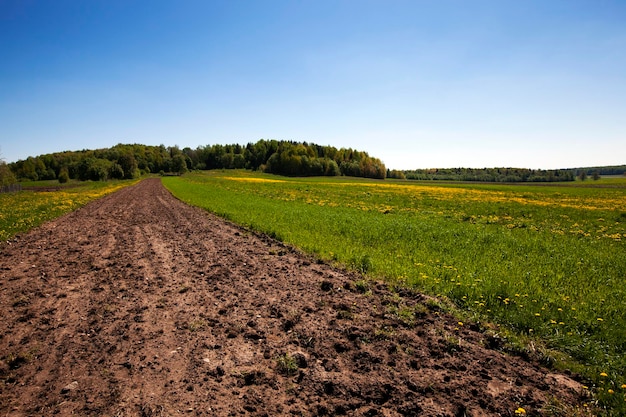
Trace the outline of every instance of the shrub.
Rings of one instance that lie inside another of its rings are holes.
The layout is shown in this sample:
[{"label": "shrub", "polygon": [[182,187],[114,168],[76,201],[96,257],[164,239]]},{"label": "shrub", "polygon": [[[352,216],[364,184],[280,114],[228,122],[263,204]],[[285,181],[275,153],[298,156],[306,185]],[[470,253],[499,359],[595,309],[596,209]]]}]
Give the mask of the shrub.
[{"label": "shrub", "polygon": [[66,168],[62,168],[59,174],[58,179],[59,183],[63,184],[68,182],[69,180],[69,176],[68,169]]}]

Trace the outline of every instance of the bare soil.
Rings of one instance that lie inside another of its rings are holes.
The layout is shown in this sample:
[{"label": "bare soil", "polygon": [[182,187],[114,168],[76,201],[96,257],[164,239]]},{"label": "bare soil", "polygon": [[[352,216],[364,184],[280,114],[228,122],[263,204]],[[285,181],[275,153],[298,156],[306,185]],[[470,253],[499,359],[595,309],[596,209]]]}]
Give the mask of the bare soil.
[{"label": "bare soil", "polygon": [[[469,323],[461,326],[455,318],[441,312],[425,296],[409,291],[391,292],[386,284],[373,282],[366,293],[358,283],[362,277],[331,267],[265,236],[253,233],[174,199],[157,179],[149,179],[110,195],[0,246],[0,415],[167,416],[177,415],[216,416],[338,415],[369,416],[513,416],[520,406],[530,415],[539,415],[581,402],[582,386],[570,376],[557,374],[524,359],[501,352],[497,341]],[[416,316],[407,315],[408,306],[419,312]]]}]

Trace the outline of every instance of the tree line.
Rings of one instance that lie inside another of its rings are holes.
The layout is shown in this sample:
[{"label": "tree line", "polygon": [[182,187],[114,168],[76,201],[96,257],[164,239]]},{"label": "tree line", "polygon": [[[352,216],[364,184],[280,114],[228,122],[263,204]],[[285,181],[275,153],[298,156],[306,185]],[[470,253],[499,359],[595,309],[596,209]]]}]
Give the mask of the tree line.
[{"label": "tree line", "polygon": [[608,176],[613,176],[626,175],[626,165],[617,165],[615,166],[604,166],[594,167],[578,168],[572,169],[578,177],[587,177]]},{"label": "tree line", "polygon": [[135,144],[120,144],[104,149],[59,152],[32,157],[8,164],[0,159],[0,185],[6,185],[21,180],[58,180],[65,183],[70,179],[102,181],[112,179],[130,179],[151,173],[172,173],[181,174],[191,170],[228,169],[247,169],[288,176],[336,176],[340,175],[381,179],[390,178],[416,180],[470,181],[489,182],[560,182],[591,177],[595,179],[602,175],[626,175],[626,165],[552,170],[541,170],[518,168],[462,168],[399,170],[388,170],[382,162],[364,152],[349,148],[338,149],[332,146],[323,146],[306,142],[267,140],[261,139],[255,143],[222,145],[220,144],[201,146],[196,149]]},{"label": "tree line", "polygon": [[110,148],[93,150],[67,151],[31,157],[9,164],[9,168],[14,177],[23,180],[51,180],[58,179],[61,183],[71,179],[101,181],[112,179],[130,179],[151,173],[172,173],[181,174],[191,170],[226,169],[247,169],[289,176],[336,176],[341,175],[384,179],[387,171],[383,163],[378,159],[358,150],[325,146],[304,142],[268,140],[261,139],[255,143],[248,143],[245,147],[239,144],[199,146],[197,149],[133,144],[119,144]]},{"label": "tree line", "polygon": [[484,168],[480,169],[472,168],[450,168],[448,169],[423,169],[407,171],[403,172],[407,179],[418,180],[470,181],[485,182],[504,182],[508,183],[525,182],[554,182],[573,181],[577,178],[575,170],[568,169],[548,170],[516,168]]}]

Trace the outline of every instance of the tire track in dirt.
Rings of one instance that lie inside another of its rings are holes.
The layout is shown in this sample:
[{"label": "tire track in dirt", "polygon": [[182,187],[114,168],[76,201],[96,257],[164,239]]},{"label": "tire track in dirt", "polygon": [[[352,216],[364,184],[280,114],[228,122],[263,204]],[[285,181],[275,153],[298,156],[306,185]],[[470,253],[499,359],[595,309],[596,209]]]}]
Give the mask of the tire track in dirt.
[{"label": "tire track in dirt", "polygon": [[[439,416],[509,416],[520,406],[537,415],[548,403],[575,404],[581,400],[582,386],[570,378],[489,348],[494,342],[473,326],[459,326],[453,318],[437,311],[425,296],[407,291],[392,294],[383,283],[372,283],[367,293],[360,292],[354,283],[359,277],[322,264],[264,236],[259,236],[175,200],[156,179],[149,179],[115,193],[0,246],[0,415],[20,416],[33,415],[153,416],[164,415],[272,416],[276,415]],[[419,311],[406,320],[397,311]]]}]

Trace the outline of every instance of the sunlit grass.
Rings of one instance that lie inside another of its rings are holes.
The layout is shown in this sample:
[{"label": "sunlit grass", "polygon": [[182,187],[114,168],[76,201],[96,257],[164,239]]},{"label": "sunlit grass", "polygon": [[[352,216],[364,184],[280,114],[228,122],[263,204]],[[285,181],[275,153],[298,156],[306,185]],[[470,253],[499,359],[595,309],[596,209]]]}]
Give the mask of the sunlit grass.
[{"label": "sunlit grass", "polygon": [[[0,194],[0,241],[6,241],[18,233],[27,231],[47,221],[72,211],[96,199],[113,192],[132,183],[128,181],[117,181],[113,182],[90,182],[56,191],[22,191],[14,193],[6,193]],[[42,186],[41,182],[27,185]]]},{"label": "sunlit grass", "polygon": [[540,186],[519,186],[415,183],[339,178],[286,178],[240,172],[212,172],[208,174],[190,174],[181,178],[165,178],[164,183],[177,197],[252,228],[262,231],[319,256],[391,282],[415,286],[423,291],[449,299],[473,319],[495,321],[524,340],[542,340],[549,352],[546,363],[564,364],[590,378],[604,404],[622,411],[626,368],[626,317],[623,307],[626,296],[626,189],[620,178],[606,187]]}]

